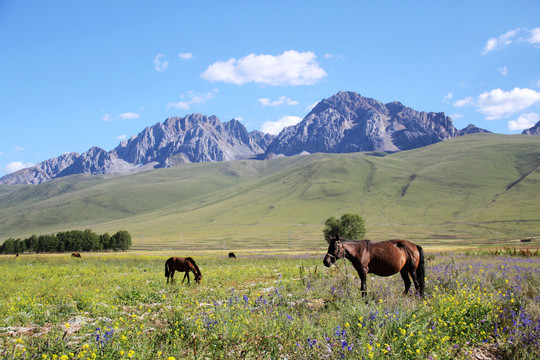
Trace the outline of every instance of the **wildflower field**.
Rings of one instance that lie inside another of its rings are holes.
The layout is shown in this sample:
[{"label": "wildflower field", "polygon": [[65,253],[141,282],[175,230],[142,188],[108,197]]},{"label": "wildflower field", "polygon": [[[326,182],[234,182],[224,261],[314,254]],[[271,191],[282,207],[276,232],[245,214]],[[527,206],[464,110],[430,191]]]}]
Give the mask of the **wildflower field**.
[{"label": "wildflower field", "polygon": [[320,359],[540,359],[540,256],[524,257],[499,254],[428,253],[426,297],[402,296],[403,284],[399,275],[388,278],[369,276],[366,302],[361,298],[358,277],[351,264],[342,260],[337,267],[322,267],[323,252],[292,255],[237,254],[237,259],[228,259],[225,253],[192,253],[203,274],[202,283],[181,284],[183,273],[176,273],[176,283],[167,286],[163,267],[168,255],[140,255],[130,252],[117,254],[84,253],[81,259],[70,258],[68,254],[0,256],[0,359]]}]

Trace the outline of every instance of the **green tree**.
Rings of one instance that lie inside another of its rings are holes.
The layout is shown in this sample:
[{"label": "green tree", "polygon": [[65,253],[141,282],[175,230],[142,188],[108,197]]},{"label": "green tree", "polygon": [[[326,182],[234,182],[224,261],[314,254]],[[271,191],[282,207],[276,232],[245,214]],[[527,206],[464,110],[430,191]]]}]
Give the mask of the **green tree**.
[{"label": "green tree", "polygon": [[113,245],[113,249],[116,251],[120,250],[124,251],[129,249],[132,243],[131,237],[129,233],[127,231],[121,230],[120,230],[112,236],[111,241]]},{"label": "green tree", "polygon": [[31,237],[25,239],[25,245],[26,249],[30,252],[38,252],[38,238],[36,235],[32,235]]},{"label": "green tree", "polygon": [[91,229],[86,229],[82,235],[83,236],[82,243],[82,250],[85,251],[93,251],[100,250],[100,240],[99,235],[98,235],[90,230]]},{"label": "green tree", "polygon": [[105,234],[100,235],[100,250],[109,250],[112,248],[111,241],[111,236],[107,233],[103,233]]},{"label": "green tree", "polygon": [[16,240],[14,238],[10,238],[6,240],[5,240],[1,247],[2,253],[7,254],[11,254],[15,253]]},{"label": "green tree", "polygon": [[327,242],[334,238],[338,238],[350,240],[362,240],[366,231],[364,221],[360,215],[347,213],[342,215],[340,219],[333,217],[328,218],[324,223],[325,227],[323,230],[324,237]]}]

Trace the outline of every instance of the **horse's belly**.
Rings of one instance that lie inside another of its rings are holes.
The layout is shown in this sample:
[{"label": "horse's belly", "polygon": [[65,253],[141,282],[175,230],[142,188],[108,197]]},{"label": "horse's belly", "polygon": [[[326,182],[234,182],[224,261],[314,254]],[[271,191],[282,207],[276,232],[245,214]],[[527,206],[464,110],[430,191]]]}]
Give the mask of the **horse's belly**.
[{"label": "horse's belly", "polygon": [[399,272],[401,270],[396,267],[379,268],[377,267],[373,268],[369,267],[368,273],[372,273],[379,276],[391,276]]}]

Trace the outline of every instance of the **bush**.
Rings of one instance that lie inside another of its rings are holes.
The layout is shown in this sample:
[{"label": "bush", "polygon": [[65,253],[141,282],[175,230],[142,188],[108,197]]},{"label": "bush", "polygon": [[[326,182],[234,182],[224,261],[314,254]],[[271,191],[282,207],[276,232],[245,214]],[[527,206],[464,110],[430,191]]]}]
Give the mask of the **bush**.
[{"label": "bush", "polygon": [[325,227],[323,232],[325,239],[328,243],[333,239],[342,238],[340,239],[359,240],[363,239],[366,231],[364,221],[360,215],[354,214],[343,214],[339,220],[332,216],[325,221]]}]

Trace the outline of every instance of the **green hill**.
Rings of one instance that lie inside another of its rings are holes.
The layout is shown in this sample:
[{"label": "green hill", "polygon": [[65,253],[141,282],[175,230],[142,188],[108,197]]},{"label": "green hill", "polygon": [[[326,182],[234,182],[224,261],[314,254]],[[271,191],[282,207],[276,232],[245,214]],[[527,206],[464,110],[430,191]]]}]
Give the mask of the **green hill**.
[{"label": "green hill", "polygon": [[322,238],[322,224],[326,218],[348,212],[360,214],[366,221],[367,237],[376,240],[398,237],[419,239],[426,244],[444,241],[458,243],[461,238],[480,243],[508,239],[540,235],[540,137],[517,135],[474,134],[445,141],[431,146],[384,156],[380,153],[318,154],[277,159],[270,161],[240,161],[217,163],[198,163],[116,177],[77,175],[33,186],[0,187],[0,241],[10,237],[23,237],[66,230],[89,228],[99,233],[127,230],[132,233],[134,247],[165,247],[202,246],[207,248],[252,247],[307,247],[324,245]]}]

